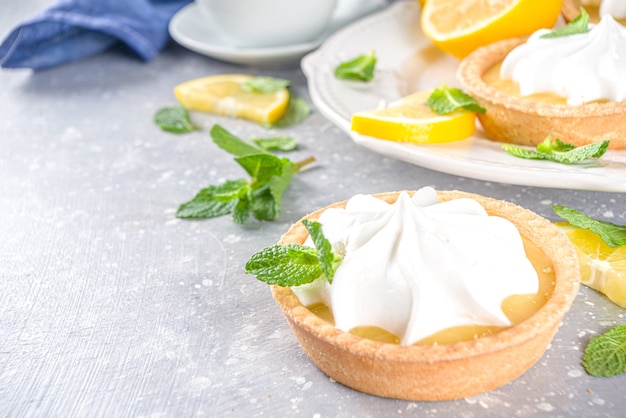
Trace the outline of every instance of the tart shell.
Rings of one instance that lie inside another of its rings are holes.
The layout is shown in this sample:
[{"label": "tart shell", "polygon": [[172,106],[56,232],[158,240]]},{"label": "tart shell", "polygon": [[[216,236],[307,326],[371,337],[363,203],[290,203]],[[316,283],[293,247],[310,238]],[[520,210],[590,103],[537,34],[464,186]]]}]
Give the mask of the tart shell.
[{"label": "tart shell", "polygon": [[[510,203],[480,196],[456,191],[438,192],[440,201],[467,197],[475,199],[492,215],[501,216],[513,222],[522,234],[539,246],[552,261],[555,272],[555,285],[553,294],[543,307],[528,319],[500,333],[470,341],[447,345],[419,346],[402,346],[374,341],[341,331],[308,310],[288,287],[272,286],[272,294],[285,316],[303,350],[314,364],[332,379],[354,389],[378,396],[411,400],[449,400],[471,396],[497,388],[517,378],[538,361],[550,343],[565,313],[569,310],[579,287],[579,267],[575,251],[567,238],[553,224],[530,211]],[[281,239],[279,244],[303,243],[309,234],[299,221]],[[390,203],[396,201],[399,192],[374,195]],[[317,219],[326,208],[307,215],[307,219]],[[338,202],[328,207],[344,207],[346,202]]]},{"label": "tart shell", "polygon": [[506,94],[487,84],[482,77],[486,71],[503,60],[509,51],[525,41],[525,37],[500,41],[476,50],[462,61],[457,70],[457,77],[466,93],[472,96],[488,111],[484,114],[478,114],[479,120],[488,137],[497,141],[522,145],[535,146],[540,143],[549,135],[576,146],[581,146],[610,139],[609,149],[626,149],[626,102],[592,102],[577,106],[562,104],[551,104]]}]

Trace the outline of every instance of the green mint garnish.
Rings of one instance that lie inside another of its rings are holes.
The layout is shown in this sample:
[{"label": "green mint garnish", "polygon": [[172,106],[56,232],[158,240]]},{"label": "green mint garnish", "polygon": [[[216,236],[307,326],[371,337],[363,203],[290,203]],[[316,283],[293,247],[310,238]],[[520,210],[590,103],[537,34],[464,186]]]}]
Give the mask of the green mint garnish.
[{"label": "green mint garnish", "polygon": [[323,234],[322,225],[318,222],[305,219],[302,221],[311,237],[317,250],[317,255],[321,268],[329,283],[332,283],[335,271],[334,267],[335,255],[332,250],[332,246]]},{"label": "green mint garnish", "polygon": [[427,101],[428,106],[436,113],[440,115],[448,114],[458,109],[462,109],[477,113],[485,113],[486,109],[480,106],[474,98],[468,95],[458,88],[448,87],[445,83],[441,87],[434,89]]},{"label": "green mint garnish", "polygon": [[162,130],[178,134],[186,133],[201,129],[201,127],[193,124],[190,119],[188,111],[182,107],[177,106],[173,107],[167,107],[159,109],[154,116],[154,121]]},{"label": "green mint garnish", "polygon": [[299,123],[307,117],[311,113],[311,109],[305,100],[301,98],[296,98],[291,95],[284,115],[278,120],[272,124],[264,124],[265,127],[270,129],[279,128],[285,128]]},{"label": "green mint garnish", "polygon": [[242,89],[249,92],[266,93],[271,93],[281,89],[289,87],[292,83],[288,80],[273,77],[263,76],[257,76],[242,84]]},{"label": "green mint garnish", "polygon": [[252,215],[260,220],[274,220],[279,216],[283,193],[290,183],[293,175],[302,167],[314,161],[314,157],[295,163],[286,158],[278,157],[253,144],[245,142],[218,125],[214,125],[210,131],[213,141],[222,149],[235,156],[234,160],[250,175],[250,180],[243,179],[229,180],[219,185],[211,186],[203,189],[190,201],[179,206],[176,217],[190,219],[211,218],[231,213],[236,223],[242,224]]},{"label": "green mint garnish", "polygon": [[564,27],[552,30],[552,31],[547,33],[540,36],[540,38],[552,38],[566,36],[576,34],[585,33],[589,31],[589,16],[587,12],[581,7],[581,13],[575,19],[570,22]]},{"label": "green mint garnish", "polygon": [[324,275],[330,284],[335,273],[335,264],[341,261],[340,257],[332,252],[332,246],[323,234],[321,224],[317,222],[304,219],[303,223],[311,235],[315,248],[297,244],[276,245],[263,249],[252,255],[245,265],[245,273],[256,275],[258,280],[271,284],[282,286],[297,286],[309,283]]},{"label": "green mint garnish", "polygon": [[245,268],[245,273],[256,275],[257,279],[268,284],[283,286],[284,287],[297,286],[313,282],[322,275],[322,270],[318,259],[316,249],[297,244],[288,244],[286,245],[275,245],[264,249],[252,255],[246,263]]},{"label": "green mint garnish", "polygon": [[611,247],[615,248],[626,245],[626,226],[618,225],[610,222],[597,220],[590,217],[574,209],[565,206],[555,205],[551,207],[557,215],[566,220],[572,225],[581,228],[588,229],[599,235],[604,242]]},{"label": "green mint garnish", "polygon": [[377,61],[374,50],[373,50],[368,53],[361,55],[349,61],[341,63],[335,68],[334,73],[335,77],[341,79],[368,82],[374,78],[374,74]]},{"label": "green mint garnish", "polygon": [[536,150],[532,150],[509,144],[503,144],[502,148],[512,155],[516,157],[528,159],[545,160],[566,164],[575,164],[583,162],[590,159],[600,158],[607,151],[609,144],[608,140],[578,147],[561,141],[558,139],[552,140],[549,135],[543,142],[537,145]]},{"label": "green mint garnish", "polygon": [[297,146],[297,141],[295,138],[288,136],[277,136],[273,137],[261,138],[257,138],[251,139],[255,144],[266,150],[273,151],[279,151],[286,152],[295,150]]},{"label": "green mint garnish", "polygon": [[615,327],[603,334],[592,338],[586,348],[583,358],[583,366],[590,375],[608,377],[626,373],[626,324]]}]

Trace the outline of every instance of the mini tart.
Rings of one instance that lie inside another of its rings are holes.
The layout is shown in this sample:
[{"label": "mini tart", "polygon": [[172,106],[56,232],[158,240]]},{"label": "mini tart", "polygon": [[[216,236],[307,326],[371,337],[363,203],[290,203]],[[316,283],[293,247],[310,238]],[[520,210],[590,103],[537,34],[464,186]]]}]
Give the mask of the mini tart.
[{"label": "mini tart", "polygon": [[[469,341],[446,345],[420,346],[403,346],[384,343],[359,337],[339,330],[307,309],[288,287],[271,286],[273,297],[281,308],[301,347],[313,363],[332,379],[359,391],[380,396],[410,400],[449,400],[471,396],[497,388],[517,378],[538,361],[550,343],[564,315],[569,309],[577,293],[580,278],[578,260],[570,242],[552,223],[530,211],[510,203],[480,196],[456,191],[439,192],[439,201],[445,201],[465,197],[476,199],[491,215],[501,216],[513,222],[521,233],[540,248],[552,262],[555,273],[555,287],[552,295],[543,307],[526,320],[497,334]],[[309,234],[299,221],[281,239],[279,244],[303,243]],[[399,192],[374,195],[390,203],[396,201]],[[307,219],[317,219],[325,208],[308,215]],[[338,202],[328,207],[344,207],[346,202]]]},{"label": "mini tart", "polygon": [[524,42],[528,38],[515,38],[497,42],[478,49],[464,59],[457,68],[457,76],[465,92],[472,96],[488,111],[484,114],[477,114],[481,124],[489,138],[497,141],[524,145],[535,146],[541,142],[549,135],[562,141],[579,146],[610,139],[610,149],[626,149],[626,102],[593,102],[575,106],[564,103],[551,103],[535,100],[531,97],[518,97],[504,92],[487,83],[483,78],[484,74],[494,66],[500,64],[512,49]]}]

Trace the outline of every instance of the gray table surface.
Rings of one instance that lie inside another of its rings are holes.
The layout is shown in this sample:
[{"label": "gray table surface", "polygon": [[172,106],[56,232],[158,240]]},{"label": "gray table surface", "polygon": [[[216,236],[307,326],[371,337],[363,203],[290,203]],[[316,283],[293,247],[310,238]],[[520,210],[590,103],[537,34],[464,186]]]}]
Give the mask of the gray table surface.
[{"label": "gray table surface", "polygon": [[[243,175],[238,166],[211,142],[206,130],[180,137],[160,131],[151,121],[156,109],[176,103],[171,89],[180,82],[204,75],[239,72],[292,79],[294,91],[310,103],[304,75],[298,67],[268,69],[237,66],[204,57],[172,44],[151,63],[141,63],[119,48],[80,62],[36,73],[25,70],[0,70],[0,416],[19,417],[105,416],[109,417],[256,416],[345,417],[416,416],[437,417],[624,416],[626,376],[597,379],[586,374],[580,364],[583,350],[589,338],[626,321],[625,311],[584,286],[547,352],[529,372],[502,388],[467,399],[442,402],[410,402],[365,395],[328,379],[302,353],[266,286],[243,273],[244,263],[253,252],[276,242],[290,224],[312,210],[353,195],[430,186],[474,192],[515,202],[555,221],[550,205],[556,203],[575,207],[593,216],[619,223],[626,223],[626,197],[622,194],[523,187],[451,176],[390,159],[360,148],[316,110],[305,122],[285,131],[300,140],[301,148],[289,157],[295,159],[315,155],[317,166],[298,174],[285,194],[283,212],[276,222],[250,222],[240,227],[227,217],[193,222],[175,219],[175,208],[204,186]],[[52,2],[39,0],[22,1],[0,14],[0,37],[14,25]],[[215,122],[246,139],[266,132],[252,123],[214,116],[197,118],[207,129]]]}]

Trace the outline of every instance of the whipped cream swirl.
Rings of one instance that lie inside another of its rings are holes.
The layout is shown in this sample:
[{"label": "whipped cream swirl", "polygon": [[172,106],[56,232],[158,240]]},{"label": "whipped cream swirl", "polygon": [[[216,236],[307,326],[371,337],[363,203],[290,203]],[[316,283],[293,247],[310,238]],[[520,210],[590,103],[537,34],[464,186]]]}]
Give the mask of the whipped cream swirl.
[{"label": "whipped cream swirl", "polygon": [[356,326],[378,326],[398,336],[402,345],[410,345],[441,330],[456,326],[476,324],[480,325],[511,326],[501,307],[503,300],[510,295],[536,293],[538,289],[538,277],[524,250],[521,237],[513,224],[503,218],[488,215],[482,206],[474,200],[465,198],[439,203],[435,189],[423,188],[412,197],[403,191],[393,205],[371,196],[358,195],[350,199],[345,209],[328,208],[319,218],[323,231],[335,250],[346,255],[335,273],[332,285],[322,278],[310,284],[292,288],[304,305],[321,302],[331,307],[337,328],[347,332]]},{"label": "whipped cream swirl", "polygon": [[618,23],[611,16],[607,15],[602,17],[600,22],[585,33],[551,38],[539,38],[549,30],[536,31],[527,41],[510,52],[503,62],[500,74],[501,78],[509,78],[519,83],[521,96],[545,92],[551,92],[567,99],[569,105],[578,105],[597,100],[620,102],[626,99],[626,28]]}]

